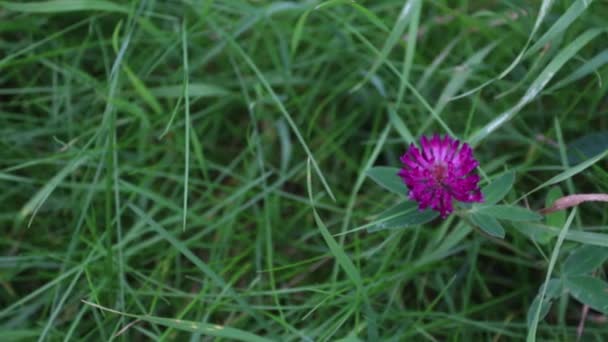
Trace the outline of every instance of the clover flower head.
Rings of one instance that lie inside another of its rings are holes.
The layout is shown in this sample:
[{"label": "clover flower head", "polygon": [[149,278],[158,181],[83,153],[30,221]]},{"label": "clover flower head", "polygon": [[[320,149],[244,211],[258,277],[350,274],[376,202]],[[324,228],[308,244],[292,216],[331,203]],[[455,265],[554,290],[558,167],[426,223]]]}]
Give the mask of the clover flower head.
[{"label": "clover flower head", "polygon": [[406,152],[400,159],[404,166],[398,174],[403,180],[409,190],[409,198],[419,203],[419,210],[430,208],[440,213],[442,218],[446,218],[453,210],[453,200],[464,202],[483,202],[483,196],[478,186],[480,178],[474,171],[479,164],[473,155],[472,147],[446,135],[442,138],[436,134],[431,138],[421,137],[421,149],[411,144]]}]

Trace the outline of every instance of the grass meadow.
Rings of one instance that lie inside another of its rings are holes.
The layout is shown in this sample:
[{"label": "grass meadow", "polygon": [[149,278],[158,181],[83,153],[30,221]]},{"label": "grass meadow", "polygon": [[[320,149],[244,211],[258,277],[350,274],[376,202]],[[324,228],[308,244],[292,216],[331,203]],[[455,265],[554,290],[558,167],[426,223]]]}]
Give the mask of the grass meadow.
[{"label": "grass meadow", "polygon": [[[0,0],[0,341],[608,341],[608,286],[602,266],[608,257],[608,2],[601,0],[484,1],[478,0],[342,0],[278,1],[256,0],[57,0],[31,1]],[[473,146],[486,203],[460,205],[444,220],[431,211],[419,211],[396,174],[407,146],[433,134],[448,135]]]}]

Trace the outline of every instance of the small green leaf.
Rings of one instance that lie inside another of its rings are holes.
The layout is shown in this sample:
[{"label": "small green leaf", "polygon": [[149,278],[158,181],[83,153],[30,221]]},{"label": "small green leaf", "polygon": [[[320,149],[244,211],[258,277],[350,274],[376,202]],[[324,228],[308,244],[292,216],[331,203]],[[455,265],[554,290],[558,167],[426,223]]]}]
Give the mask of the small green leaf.
[{"label": "small green leaf", "polygon": [[[546,214],[546,221],[547,225],[555,227],[562,227],[565,222],[566,218],[566,212],[562,210],[563,211],[557,211],[550,213]],[[563,193],[561,189],[557,186],[551,188],[548,193],[545,202],[545,208],[550,208],[556,200],[563,197]]]},{"label": "small green leaf", "polygon": [[542,216],[535,212],[525,208],[516,206],[504,205],[495,205],[491,206],[481,206],[476,208],[477,213],[483,214],[494,217],[498,219],[506,220],[511,221],[534,221],[541,220]]},{"label": "small green leaf", "polygon": [[483,231],[489,235],[495,237],[502,239],[505,237],[505,231],[501,224],[494,217],[479,213],[472,213],[470,216],[471,220]]},{"label": "small green leaf", "polygon": [[507,195],[514,183],[515,177],[515,172],[509,171],[500,176],[495,178],[491,183],[485,186],[482,190],[484,196],[485,204],[495,204]]},{"label": "small green leaf", "polygon": [[[540,310],[539,321],[545,318],[550,309],[553,299],[557,298],[560,294],[562,288],[562,284],[560,279],[553,279],[549,280],[547,290]],[[540,293],[542,293],[542,289],[537,292],[539,293],[535,298],[533,302],[529,308],[527,315],[527,323],[528,327],[530,327],[534,318],[534,316],[540,304]]]},{"label": "small green leaf", "polygon": [[417,203],[409,201],[404,201],[394,206],[380,214],[376,222],[378,223],[368,228],[368,232],[373,232],[386,229],[402,228],[419,225],[427,223],[438,217],[439,215],[436,211],[430,210],[419,211]]},{"label": "small green leaf", "polygon": [[409,191],[403,182],[397,174],[400,170],[398,168],[388,167],[373,167],[366,172],[368,176],[378,184],[388,190],[403,196],[407,195]]},{"label": "small green leaf", "polygon": [[590,245],[584,245],[574,250],[567,258],[563,266],[563,272],[568,276],[575,276],[587,274],[600,267],[608,258],[608,248]]},{"label": "small green leaf", "polygon": [[592,276],[574,276],[565,278],[565,285],[573,297],[582,303],[587,305],[592,308],[605,314],[608,314],[608,283]]}]

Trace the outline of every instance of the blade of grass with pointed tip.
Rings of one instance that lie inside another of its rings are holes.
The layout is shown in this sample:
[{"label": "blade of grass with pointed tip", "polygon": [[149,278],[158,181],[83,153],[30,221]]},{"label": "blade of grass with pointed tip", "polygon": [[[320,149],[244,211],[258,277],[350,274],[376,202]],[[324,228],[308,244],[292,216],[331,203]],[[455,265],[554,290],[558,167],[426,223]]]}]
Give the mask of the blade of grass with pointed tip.
[{"label": "blade of grass with pointed tip", "polygon": [[602,153],[592,158],[585,161],[574,166],[569,168],[561,173],[553,177],[547,181],[543,183],[529,192],[523,195],[520,199],[524,198],[537,191],[543,188],[566,180],[590,167],[608,155],[608,149]]},{"label": "blade of grass with pointed tip", "polygon": [[418,30],[420,23],[420,16],[422,9],[422,1],[416,1],[413,12],[410,19],[407,37],[412,37],[408,41],[404,36],[403,40],[406,41],[406,51],[405,51],[398,92],[398,96],[395,104],[395,108],[400,108],[406,93],[405,91],[407,86],[405,82],[410,80],[410,75],[418,41]]},{"label": "blade of grass with pointed tip", "polygon": [[124,64],[123,69],[138,95],[147,103],[149,107],[153,109],[155,113],[160,114],[162,111],[162,107],[159,101],[152,94],[149,89],[141,79],[132,71],[128,65]]},{"label": "blade of grass with pointed tip", "polygon": [[[420,92],[407,80],[403,76],[401,72],[397,70],[395,66],[391,63],[385,62],[385,63],[389,70],[399,78],[401,82],[406,85],[406,88],[410,90],[414,96],[424,107],[443,129],[450,135],[455,137],[456,135],[440,116],[432,107]],[[359,31],[354,28],[348,22],[342,21],[340,22],[352,33],[364,43],[366,47],[370,49],[375,55],[379,55],[380,51],[367,39]],[[333,17],[338,21],[342,18]]]},{"label": "blade of grass with pointed tip", "polygon": [[559,18],[526,52],[525,57],[527,57],[536,52],[552,40],[558,35],[565,31],[588,7],[594,0],[576,0]]},{"label": "blade of grass with pointed tip", "polygon": [[317,225],[322,235],[330,250],[330,251],[349,278],[357,288],[358,292],[362,290],[362,281],[358,271],[355,266],[345,253],[344,251],[333,237],[329,232],[327,228],[315,210],[313,210],[313,214]]},{"label": "blade of grass with pointed tip", "polygon": [[336,199],[329,185],[311,151],[306,143],[295,122],[285,107],[282,102],[265,77],[253,61],[241,47],[235,42],[233,38],[214,24],[215,23],[210,22],[214,29],[218,32],[227,40],[229,44],[242,58],[255,74],[263,86],[269,94],[279,110],[289,124],[305,152],[312,162],[312,165],[316,173],[319,177],[325,189],[334,202]]},{"label": "blade of grass with pointed tip", "polygon": [[387,33],[389,31],[385,24],[384,24],[380,18],[366,8],[351,0],[330,0],[326,1],[315,7],[315,10],[318,10],[328,8],[335,6],[344,4],[353,7],[357,12],[361,14],[365,17],[372,23]]},{"label": "blade of grass with pointed tip", "polygon": [[410,20],[412,12],[417,8],[420,7],[420,0],[408,0],[403,6],[397,19],[395,24],[389,34],[380,51],[380,53],[376,58],[363,80],[353,87],[356,90],[366,83],[377,70],[385,61],[392,50],[401,38],[406,27]]},{"label": "blade of grass with pointed tip", "polygon": [[296,52],[298,46],[301,39],[304,28],[304,25],[307,19],[311,12],[312,11],[308,10],[303,13],[298,20],[294,29],[294,31],[292,35],[291,44],[291,53],[293,56]]},{"label": "blade of grass with pointed tip", "polygon": [[355,266],[338,243],[331,234],[319,216],[314,206],[314,199],[312,191],[312,182],[310,168],[311,161],[309,157],[307,164],[307,186],[309,198],[309,202],[312,208],[315,221],[323,238],[328,246],[333,256],[349,278],[357,288],[358,295],[360,295],[363,290],[363,284],[359,273]]},{"label": "blade of grass with pointed tip", "polygon": [[[573,230],[568,232],[566,236],[566,240],[582,243],[582,244],[599,246],[608,247],[608,234],[599,233],[584,231],[582,227],[581,230]],[[554,236],[558,235],[561,229],[546,225],[534,223],[529,223],[526,225],[526,229],[534,230],[538,230]]]},{"label": "blade of grass with pointed tip", "polygon": [[585,61],[581,66],[569,75],[565,77],[558,82],[556,84],[549,88],[549,91],[553,91],[557,90],[574,82],[594,72],[597,72],[598,69],[608,63],[608,48],[599,53],[595,56],[589,60]]},{"label": "blade of grass with pointed tip", "polygon": [[[542,290],[539,296],[539,302],[543,303],[546,294],[554,267],[557,261],[562,244],[567,234],[571,224],[577,211],[575,207],[571,212],[565,224],[561,230],[559,234],[558,239],[553,249],[547,272]],[[534,342],[536,339],[536,334],[540,318],[541,313],[542,305],[538,305],[538,307],[533,317],[532,322],[529,327],[527,338],[527,342]]]},{"label": "blade of grass with pointed tip", "polygon": [[183,79],[184,85],[183,89],[184,107],[184,118],[185,122],[184,127],[185,132],[184,135],[184,184],[183,191],[182,224],[182,230],[186,231],[188,208],[189,180],[190,164],[190,135],[191,127],[189,93],[189,67],[188,54],[187,31],[187,27],[186,20],[183,20],[182,25],[182,32],[181,36],[182,40],[182,53],[183,75]]},{"label": "blade of grass with pointed tip", "polygon": [[82,300],[83,303],[104,311],[128,317],[134,318],[151,323],[157,324],[183,331],[194,333],[199,333],[210,336],[232,340],[252,342],[270,342],[271,340],[262,337],[249,332],[234,328],[215,324],[211,324],[192,321],[171,319],[167,318],[145,315],[139,315],[122,312],[115,310],[84,300]]},{"label": "blade of grass with pointed tip", "polygon": [[[379,137],[365,164],[359,169],[357,178],[349,196],[341,227],[341,232],[345,232],[350,224],[356,202],[357,196],[366,178],[365,170],[369,169],[375,162],[383,148],[391,127],[390,123],[387,123],[384,128]],[[339,239],[340,248],[344,246],[345,237],[343,234]],[[338,273],[338,269],[335,265],[333,273],[334,280]]]},{"label": "blade of grass with pointed tip", "polygon": [[586,31],[575,39],[554,58],[532,83],[522,98],[517,103],[514,107],[504,112],[473,134],[469,141],[472,146],[477,146],[480,142],[497,129],[513,118],[521,109],[535,98],[545,87],[548,83],[567,61],[568,61],[584,46],[605,30],[602,29],[591,29]]},{"label": "blade of grass with pointed tip", "polygon": [[398,132],[408,145],[415,142],[415,140],[410,131],[405,124],[401,118],[397,115],[392,107],[389,107],[388,110],[389,119],[394,128]]},{"label": "blade of grass with pointed tip", "polygon": [[165,229],[142,210],[138,207],[130,203],[127,206],[153,230],[169,243],[193,264],[218,287],[222,289],[221,293],[227,293],[233,300],[239,304],[244,311],[252,315],[257,321],[257,316],[249,309],[249,305],[239,296],[235,292],[231,285],[227,283],[224,279],[192,252],[183,242],[179,240],[172,234]]},{"label": "blade of grass with pointed tip", "polygon": [[[463,64],[456,66],[449,81],[444,88],[435,105],[434,110],[438,114],[442,113],[446,106],[452,99],[453,96],[461,89],[472,74],[476,66],[480,64],[489,53],[496,47],[497,43],[493,43],[489,44],[468,58]],[[427,119],[419,130],[419,135],[426,131],[432,122],[433,118],[429,117]]]},{"label": "blade of grass with pointed tip", "polygon": [[507,68],[501,72],[498,76],[485,82],[479,86],[458,95],[451,99],[454,100],[466,97],[480,90],[497,81],[502,79],[512,71],[520,62],[524,57],[529,45],[530,45],[540,26],[544,20],[551,6],[552,6],[553,0],[543,0],[540,7],[538,16],[537,17],[533,28],[530,34],[526,43],[519,53]]},{"label": "blade of grass with pointed tip", "polygon": [[86,161],[89,158],[86,156],[82,156],[71,162],[58,173],[35,194],[21,209],[17,218],[17,222],[21,222],[26,216],[31,215],[31,217],[27,225],[29,227],[32,223],[38,211],[42,206],[51,194],[64,179]]}]

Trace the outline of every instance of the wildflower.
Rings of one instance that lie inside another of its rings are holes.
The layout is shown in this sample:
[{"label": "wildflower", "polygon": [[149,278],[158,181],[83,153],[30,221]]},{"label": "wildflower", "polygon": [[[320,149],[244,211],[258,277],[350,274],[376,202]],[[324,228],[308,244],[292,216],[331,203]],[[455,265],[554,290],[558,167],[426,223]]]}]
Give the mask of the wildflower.
[{"label": "wildflower", "polygon": [[453,199],[462,202],[483,202],[483,196],[478,186],[479,176],[473,171],[478,165],[471,148],[468,144],[460,142],[446,135],[443,139],[437,133],[431,138],[421,137],[421,151],[411,143],[406,153],[400,158],[404,166],[398,174],[407,186],[409,190],[409,198],[418,202],[420,211],[429,207],[441,214],[442,218],[447,217],[453,210]]}]

